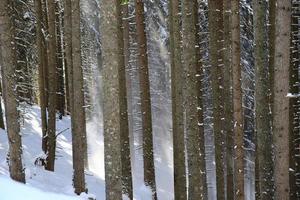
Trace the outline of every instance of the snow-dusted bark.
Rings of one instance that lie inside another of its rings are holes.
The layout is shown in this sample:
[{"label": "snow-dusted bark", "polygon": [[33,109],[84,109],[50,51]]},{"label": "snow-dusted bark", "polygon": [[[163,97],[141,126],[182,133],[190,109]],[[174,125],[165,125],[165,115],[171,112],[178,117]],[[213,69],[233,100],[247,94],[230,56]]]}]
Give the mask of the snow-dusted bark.
[{"label": "snow-dusted bark", "polygon": [[17,81],[16,71],[17,65],[16,52],[15,33],[15,29],[11,16],[13,10],[13,6],[12,1],[8,0],[1,0],[0,2],[2,6],[0,8],[0,44],[1,51],[2,56],[1,69],[4,100],[6,121],[7,133],[9,144],[9,151],[8,158],[9,170],[11,178],[17,181],[25,183],[25,175],[22,163],[22,146],[20,130],[19,113],[18,108],[17,93],[15,88]]},{"label": "snow-dusted bark", "polygon": [[289,100],[286,96],[289,92],[289,82],[290,60],[290,39],[291,25],[290,27],[291,19],[291,0],[279,0],[277,2],[275,22],[276,26],[275,33],[275,42],[274,67],[274,74],[273,93],[274,91],[273,99],[273,125],[275,160],[274,172],[275,190],[275,200],[282,200],[289,199],[289,194],[290,190],[289,185],[289,120]]}]

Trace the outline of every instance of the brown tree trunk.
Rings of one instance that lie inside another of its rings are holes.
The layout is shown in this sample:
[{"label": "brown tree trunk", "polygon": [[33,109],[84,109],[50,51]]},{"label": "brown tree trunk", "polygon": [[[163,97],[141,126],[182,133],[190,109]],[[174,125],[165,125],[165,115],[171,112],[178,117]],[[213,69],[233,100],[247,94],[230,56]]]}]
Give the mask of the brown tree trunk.
[{"label": "brown tree trunk", "polygon": [[120,80],[120,69],[124,69],[124,63],[123,50],[124,46],[122,26],[121,11],[121,6],[119,1],[103,0],[101,6],[101,29],[102,31],[101,36],[102,42],[103,82],[104,100],[103,107],[104,129],[104,142],[105,164],[106,198],[108,200],[122,200],[122,158],[121,153],[122,148],[121,139],[122,129],[121,125],[120,90],[121,88],[119,78]]},{"label": "brown tree trunk", "polygon": [[47,130],[47,107],[46,103],[45,86],[45,76],[44,72],[46,65],[45,60],[46,54],[45,50],[45,46],[43,42],[44,37],[43,39],[42,22],[43,18],[42,13],[42,5],[41,0],[35,0],[34,3],[35,3],[36,19],[37,21],[36,26],[36,30],[38,57],[38,62],[39,68],[38,66],[39,76],[39,94],[40,100],[41,114],[42,136],[42,149],[46,154],[47,148],[47,142],[46,138]]},{"label": "brown tree trunk", "polygon": [[48,63],[49,89],[48,96],[49,100],[48,111],[48,128],[47,133],[48,139],[47,150],[46,169],[50,171],[54,171],[55,160],[56,142],[56,95],[57,77],[56,62],[57,64],[56,57],[56,42],[55,19],[55,0],[47,0],[48,13],[49,41],[47,50],[48,58]]},{"label": "brown tree trunk", "polygon": [[11,17],[13,10],[13,1],[7,0],[1,0],[0,2],[2,6],[0,6],[0,39],[2,59],[1,68],[5,110],[6,121],[7,131],[9,146],[9,170],[11,178],[14,180],[25,183],[25,175],[24,170],[22,164],[22,145],[21,140],[19,119],[17,95],[15,88],[17,81],[15,74],[15,72],[17,65],[15,41],[15,29]]},{"label": "brown tree trunk", "polygon": [[223,151],[224,137],[223,133],[224,129],[224,102],[223,104],[224,87],[223,83],[224,79],[223,73],[224,71],[224,67],[223,63],[224,59],[223,52],[223,29],[224,31],[223,22],[223,1],[213,0],[209,0],[208,2],[209,30],[209,37],[210,41],[209,44],[210,54],[211,74],[212,82],[213,104],[213,126],[215,141],[215,153],[217,188],[217,200],[225,200],[224,169],[224,155]]},{"label": "brown tree trunk", "polygon": [[275,161],[274,175],[275,185],[275,200],[285,200],[289,199],[289,194],[290,190],[289,183],[289,100],[287,97],[289,90],[290,50],[291,7],[291,0],[277,0],[276,15],[275,45],[274,70],[274,80],[273,87],[274,85],[273,106],[273,131],[274,139]]},{"label": "brown tree trunk", "polygon": [[242,72],[241,63],[240,28],[240,15],[239,0],[231,0],[232,16],[231,20],[232,30],[232,72],[233,94],[233,107],[234,127],[235,149],[235,182],[236,186],[235,191],[235,200],[245,200],[244,187],[244,140],[243,119],[242,96],[242,86],[241,82],[242,78],[241,74]]},{"label": "brown tree trunk", "polygon": [[299,130],[300,126],[300,120],[299,122],[300,114],[299,110],[300,106],[300,100],[298,95],[299,93],[299,61],[299,43],[300,45],[299,36],[300,31],[299,28],[300,6],[299,8],[300,2],[293,1],[292,7],[291,40],[291,58],[290,63],[291,61],[290,70],[290,93],[296,96],[290,98],[289,106],[290,112],[290,128],[289,126],[290,135],[289,141],[290,151],[290,200],[298,200],[300,197],[300,138],[300,134]]},{"label": "brown tree trunk", "polygon": [[[120,99],[121,119],[120,126],[122,127],[121,138],[121,142],[122,146],[121,150],[122,168],[122,176],[123,192],[129,199],[133,200],[132,176],[131,165],[130,142],[130,129],[132,132],[132,125],[130,128],[129,121],[129,113],[132,113],[131,110],[129,112],[129,108],[131,108],[131,95],[130,78],[128,75],[126,78],[126,69],[128,69],[129,63],[129,33],[128,10],[128,4],[124,4],[122,7],[122,12],[119,18],[122,18],[123,40],[124,47],[122,48],[124,53],[124,65],[120,66],[119,74],[120,88]],[[127,95],[128,91],[130,95]]]},{"label": "brown tree trunk", "polygon": [[139,71],[140,85],[141,105],[142,119],[143,141],[143,147],[144,169],[144,180],[146,185],[151,187],[154,200],[158,199],[157,198],[156,188],[155,173],[153,145],[152,121],[151,110],[151,99],[150,92],[149,73],[148,64],[147,45],[147,41],[145,29],[144,4],[142,0],[135,0],[136,16],[137,35],[138,45],[138,59]]},{"label": "brown tree trunk", "polygon": [[234,144],[233,121],[233,116],[232,85],[232,49],[231,14],[231,0],[223,1],[224,7],[223,13],[224,25],[224,68],[224,110],[224,128],[226,140],[226,185],[227,199],[234,199],[235,194],[234,187]]},{"label": "brown tree trunk", "polygon": [[266,51],[268,38],[267,34],[267,2],[264,0],[254,0],[254,36],[256,45],[254,50],[255,58],[255,112],[256,120],[255,118],[256,130],[256,163],[258,166],[256,170],[257,180],[256,185],[257,191],[257,198],[264,200],[269,200],[274,196],[273,191],[273,179],[272,142],[272,138],[271,119],[269,105],[269,97],[270,81],[268,77],[268,52]]},{"label": "brown tree trunk", "polygon": [[73,107],[71,115],[72,124],[73,130],[72,134],[73,158],[74,179],[73,181],[76,195],[86,191],[84,170],[85,166],[88,168],[87,142],[86,133],[86,129],[85,106],[84,102],[83,79],[83,73],[81,55],[80,15],[80,0],[76,0],[71,2],[72,14],[72,66],[68,66],[72,68],[72,88],[73,86],[72,95]]},{"label": "brown tree trunk", "polygon": [[170,26],[170,41],[171,63],[171,67],[172,104],[173,135],[173,147],[174,169],[174,200],[187,200],[186,172],[185,165],[185,138],[184,131],[183,108],[183,82],[184,80],[183,75],[183,71],[181,57],[181,35],[180,22],[181,20],[179,15],[180,11],[180,0],[173,0],[169,2],[170,14],[169,13]]},{"label": "brown tree trunk", "polygon": [[57,48],[56,52],[57,60],[57,79],[58,79],[56,99],[56,108],[59,114],[59,119],[63,119],[62,118],[65,114],[65,100],[64,81],[64,62],[63,47],[62,18],[63,17],[62,13],[62,9],[61,2],[57,0],[55,9],[56,11],[56,36]]}]

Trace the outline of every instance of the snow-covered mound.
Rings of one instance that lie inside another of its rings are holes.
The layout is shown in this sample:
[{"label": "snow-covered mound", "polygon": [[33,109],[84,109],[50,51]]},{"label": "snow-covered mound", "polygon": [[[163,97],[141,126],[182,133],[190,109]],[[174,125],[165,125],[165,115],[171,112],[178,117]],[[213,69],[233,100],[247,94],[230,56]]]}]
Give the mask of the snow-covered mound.
[{"label": "snow-covered mound", "polygon": [[28,185],[23,184],[13,181],[10,179],[3,176],[0,176],[0,186],[1,200],[42,200],[40,199],[47,200],[81,200],[84,198],[58,194],[47,192],[34,188]]}]

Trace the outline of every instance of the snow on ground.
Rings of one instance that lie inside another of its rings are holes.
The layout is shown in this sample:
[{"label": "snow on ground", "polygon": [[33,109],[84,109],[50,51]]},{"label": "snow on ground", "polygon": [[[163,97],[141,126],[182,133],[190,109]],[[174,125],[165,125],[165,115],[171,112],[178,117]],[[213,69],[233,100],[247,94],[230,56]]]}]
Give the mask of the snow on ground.
[{"label": "snow on ground", "polygon": [[[41,148],[41,134],[40,111],[37,106],[33,106],[25,116],[22,122],[23,162],[26,174],[26,185],[19,184],[8,180],[9,175],[6,157],[8,148],[7,137],[4,130],[0,130],[0,188],[1,200],[27,200],[27,195],[32,194],[28,200],[36,200],[32,197],[38,197],[47,200],[60,199],[58,200],[80,199],[74,193],[72,185],[72,176],[73,172],[72,165],[72,151],[70,125],[70,118],[66,117],[61,120],[57,120],[57,133],[61,133],[57,139],[57,157],[55,167],[55,172],[48,172],[41,167],[34,164],[37,158],[43,156]],[[86,172],[86,178],[88,193],[96,196],[97,200],[105,200],[105,192],[104,151],[102,128],[102,124],[100,119],[94,119],[87,123],[87,129],[89,150],[89,171]],[[169,200],[173,199],[173,174],[172,164],[172,149],[165,142],[166,138],[159,134],[167,130],[158,130],[158,136],[154,138],[155,144],[155,164],[157,172],[158,197],[162,200]],[[139,200],[151,200],[151,193],[147,187],[143,184],[142,150],[135,144],[135,152],[133,166],[134,199]],[[55,194],[67,195],[69,196],[55,196]],[[8,195],[3,199],[2,194]],[[81,199],[86,199],[86,197],[81,197]]]},{"label": "snow on ground", "polygon": [[11,179],[4,177],[0,176],[1,200],[41,200],[39,199],[48,200],[55,200],[53,199],[62,200],[78,200],[83,198],[78,197],[74,197],[70,196],[46,192],[40,190],[11,180]]}]

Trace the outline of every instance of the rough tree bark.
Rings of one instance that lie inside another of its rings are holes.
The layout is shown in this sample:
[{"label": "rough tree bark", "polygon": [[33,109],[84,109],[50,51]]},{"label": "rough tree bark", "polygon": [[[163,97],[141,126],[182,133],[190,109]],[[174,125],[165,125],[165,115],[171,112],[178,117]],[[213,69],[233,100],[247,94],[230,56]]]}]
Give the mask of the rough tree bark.
[{"label": "rough tree bark", "polygon": [[17,65],[15,41],[14,34],[15,36],[15,29],[12,20],[13,5],[13,1],[7,0],[1,0],[0,2],[2,6],[0,6],[0,43],[2,58],[1,68],[5,110],[6,122],[8,139],[9,143],[9,170],[11,178],[17,181],[25,183],[25,175],[24,170],[22,164],[22,147],[20,131],[19,116],[18,110],[17,92],[15,88],[17,82],[17,78],[15,73]]},{"label": "rough tree bark", "polygon": [[84,102],[83,79],[83,74],[81,54],[81,48],[80,15],[80,0],[71,1],[71,5],[72,13],[71,17],[72,31],[72,65],[68,67],[72,67],[72,76],[71,81],[72,89],[72,100],[73,108],[71,112],[72,128],[72,137],[73,163],[74,175],[73,180],[75,191],[75,193],[79,194],[86,191],[85,184],[85,176],[84,171],[85,167],[88,167],[87,144],[86,129],[85,106]]},{"label": "rough tree bark", "polygon": [[234,124],[235,152],[235,175],[234,175],[236,187],[235,190],[235,200],[245,200],[244,187],[244,140],[243,119],[242,96],[242,85],[241,83],[242,79],[241,72],[242,74],[241,61],[241,54],[240,31],[240,11],[239,0],[231,0],[231,8],[232,14],[231,18],[232,38],[232,74],[233,96],[233,110]]},{"label": "rough tree bark", "polygon": [[144,169],[144,180],[146,185],[151,187],[153,195],[153,199],[157,199],[154,160],[153,143],[152,120],[150,88],[149,77],[148,61],[147,46],[147,41],[145,29],[144,4],[142,0],[135,0],[136,16],[137,37],[138,45],[138,58],[139,72],[140,86],[141,104],[142,120],[143,142],[143,147]]},{"label": "rough tree bark", "polygon": [[121,142],[121,127],[120,90],[120,83],[119,78],[120,66],[124,66],[123,48],[124,46],[122,24],[122,19],[120,18],[121,8],[120,1],[103,0],[101,6],[101,25],[102,35],[101,33],[102,45],[103,81],[104,100],[103,104],[104,130],[104,142],[105,164],[106,198],[108,200],[113,200],[122,199],[122,162],[121,151],[122,147]]},{"label": "rough tree bark", "polygon": [[56,99],[56,108],[59,114],[59,119],[63,119],[62,118],[65,114],[65,93],[64,86],[65,88],[64,71],[64,60],[63,47],[63,43],[62,20],[63,14],[62,6],[60,1],[56,1],[56,8],[55,6],[56,14],[56,37],[57,47],[56,51],[57,61],[57,79],[58,79]]},{"label": "rough tree bark", "polygon": [[224,91],[224,119],[225,124],[224,128],[226,140],[226,185],[227,199],[234,199],[234,194],[235,196],[234,189],[234,145],[233,122],[233,117],[232,86],[232,49],[231,14],[231,0],[223,1],[224,7],[223,13],[224,25],[224,50],[225,48],[224,55],[224,86],[225,84]]},{"label": "rough tree bark", "polygon": [[224,87],[223,83],[224,79],[223,75],[224,69],[223,41],[223,29],[224,31],[223,22],[223,0],[209,0],[208,2],[209,30],[209,49],[210,53],[211,75],[212,82],[213,104],[213,126],[215,141],[215,154],[217,186],[217,200],[225,200],[224,169],[224,161],[223,163],[224,155],[223,151],[224,137],[224,105],[223,103]]},{"label": "rough tree bark", "polygon": [[[300,119],[299,121],[300,114],[299,110],[300,106],[300,101],[299,97],[294,96],[296,97],[290,98],[290,125],[289,129],[290,133],[290,139],[289,137],[290,142],[289,147],[290,145],[290,170],[290,187],[290,200],[296,200],[300,199],[300,138],[300,134],[299,130],[300,126]],[[290,93],[294,95],[299,94],[299,66],[300,62],[299,60],[300,56],[299,47],[300,42],[299,37],[300,30],[299,29],[300,23],[299,25],[300,9],[300,1],[294,0],[292,5],[291,42],[291,58],[290,63],[291,61],[290,70]]]},{"label": "rough tree bark", "polygon": [[123,192],[129,199],[133,200],[132,176],[131,165],[130,142],[130,129],[132,132],[132,123],[130,127],[130,125],[133,121],[129,122],[129,113],[133,114],[132,113],[131,108],[131,97],[130,76],[126,76],[126,70],[129,66],[129,49],[130,45],[129,38],[129,32],[128,11],[128,4],[122,4],[122,11],[120,17],[122,20],[123,38],[124,42],[123,43],[124,61],[124,65],[120,66],[119,76],[120,86],[120,100],[121,118],[120,125],[122,128],[121,137],[121,141],[122,149],[121,147],[122,171],[122,184]]},{"label": "rough tree bark", "polygon": [[289,199],[289,194],[290,190],[289,185],[289,100],[287,97],[289,90],[289,80],[290,58],[290,43],[291,21],[291,0],[277,0],[276,15],[275,22],[276,26],[275,35],[275,40],[274,75],[273,92],[274,90],[273,101],[273,130],[274,140],[275,162],[274,174],[275,186],[275,200],[285,200]]},{"label": "rough tree bark", "polygon": [[50,171],[54,171],[55,160],[56,142],[56,90],[57,82],[56,59],[56,42],[55,19],[55,0],[47,0],[48,14],[48,19],[49,35],[47,51],[48,57],[48,69],[49,83],[48,88],[49,86],[48,99],[49,97],[48,104],[49,102],[48,109],[48,114],[47,145],[47,152],[46,165],[46,169]]},{"label": "rough tree bark", "polygon": [[254,0],[254,31],[255,45],[254,49],[255,59],[255,96],[256,136],[257,145],[256,150],[256,155],[258,163],[257,173],[255,173],[259,176],[255,178],[259,181],[256,182],[258,191],[257,197],[263,200],[271,199],[273,195],[273,179],[272,142],[272,138],[271,119],[269,105],[269,94],[270,84],[268,76],[268,59],[267,44],[268,38],[267,27],[267,2],[264,0]]},{"label": "rough tree bark", "polygon": [[36,19],[36,35],[37,39],[36,40],[37,44],[38,56],[38,61],[39,81],[39,92],[41,112],[41,116],[42,134],[43,138],[42,139],[42,149],[46,154],[47,148],[47,143],[46,139],[47,129],[47,110],[45,88],[45,73],[44,73],[46,62],[45,64],[45,59],[46,55],[45,48],[43,41],[44,35],[43,37],[42,22],[43,18],[42,13],[42,5],[41,0],[35,0],[34,3],[35,3]]},{"label": "rough tree bark", "polygon": [[174,168],[174,200],[186,200],[187,198],[186,174],[185,165],[185,138],[184,131],[183,108],[183,71],[181,57],[181,34],[180,23],[181,19],[180,14],[180,0],[173,0],[169,2],[170,39],[171,65],[172,107],[173,133],[173,146]]}]

